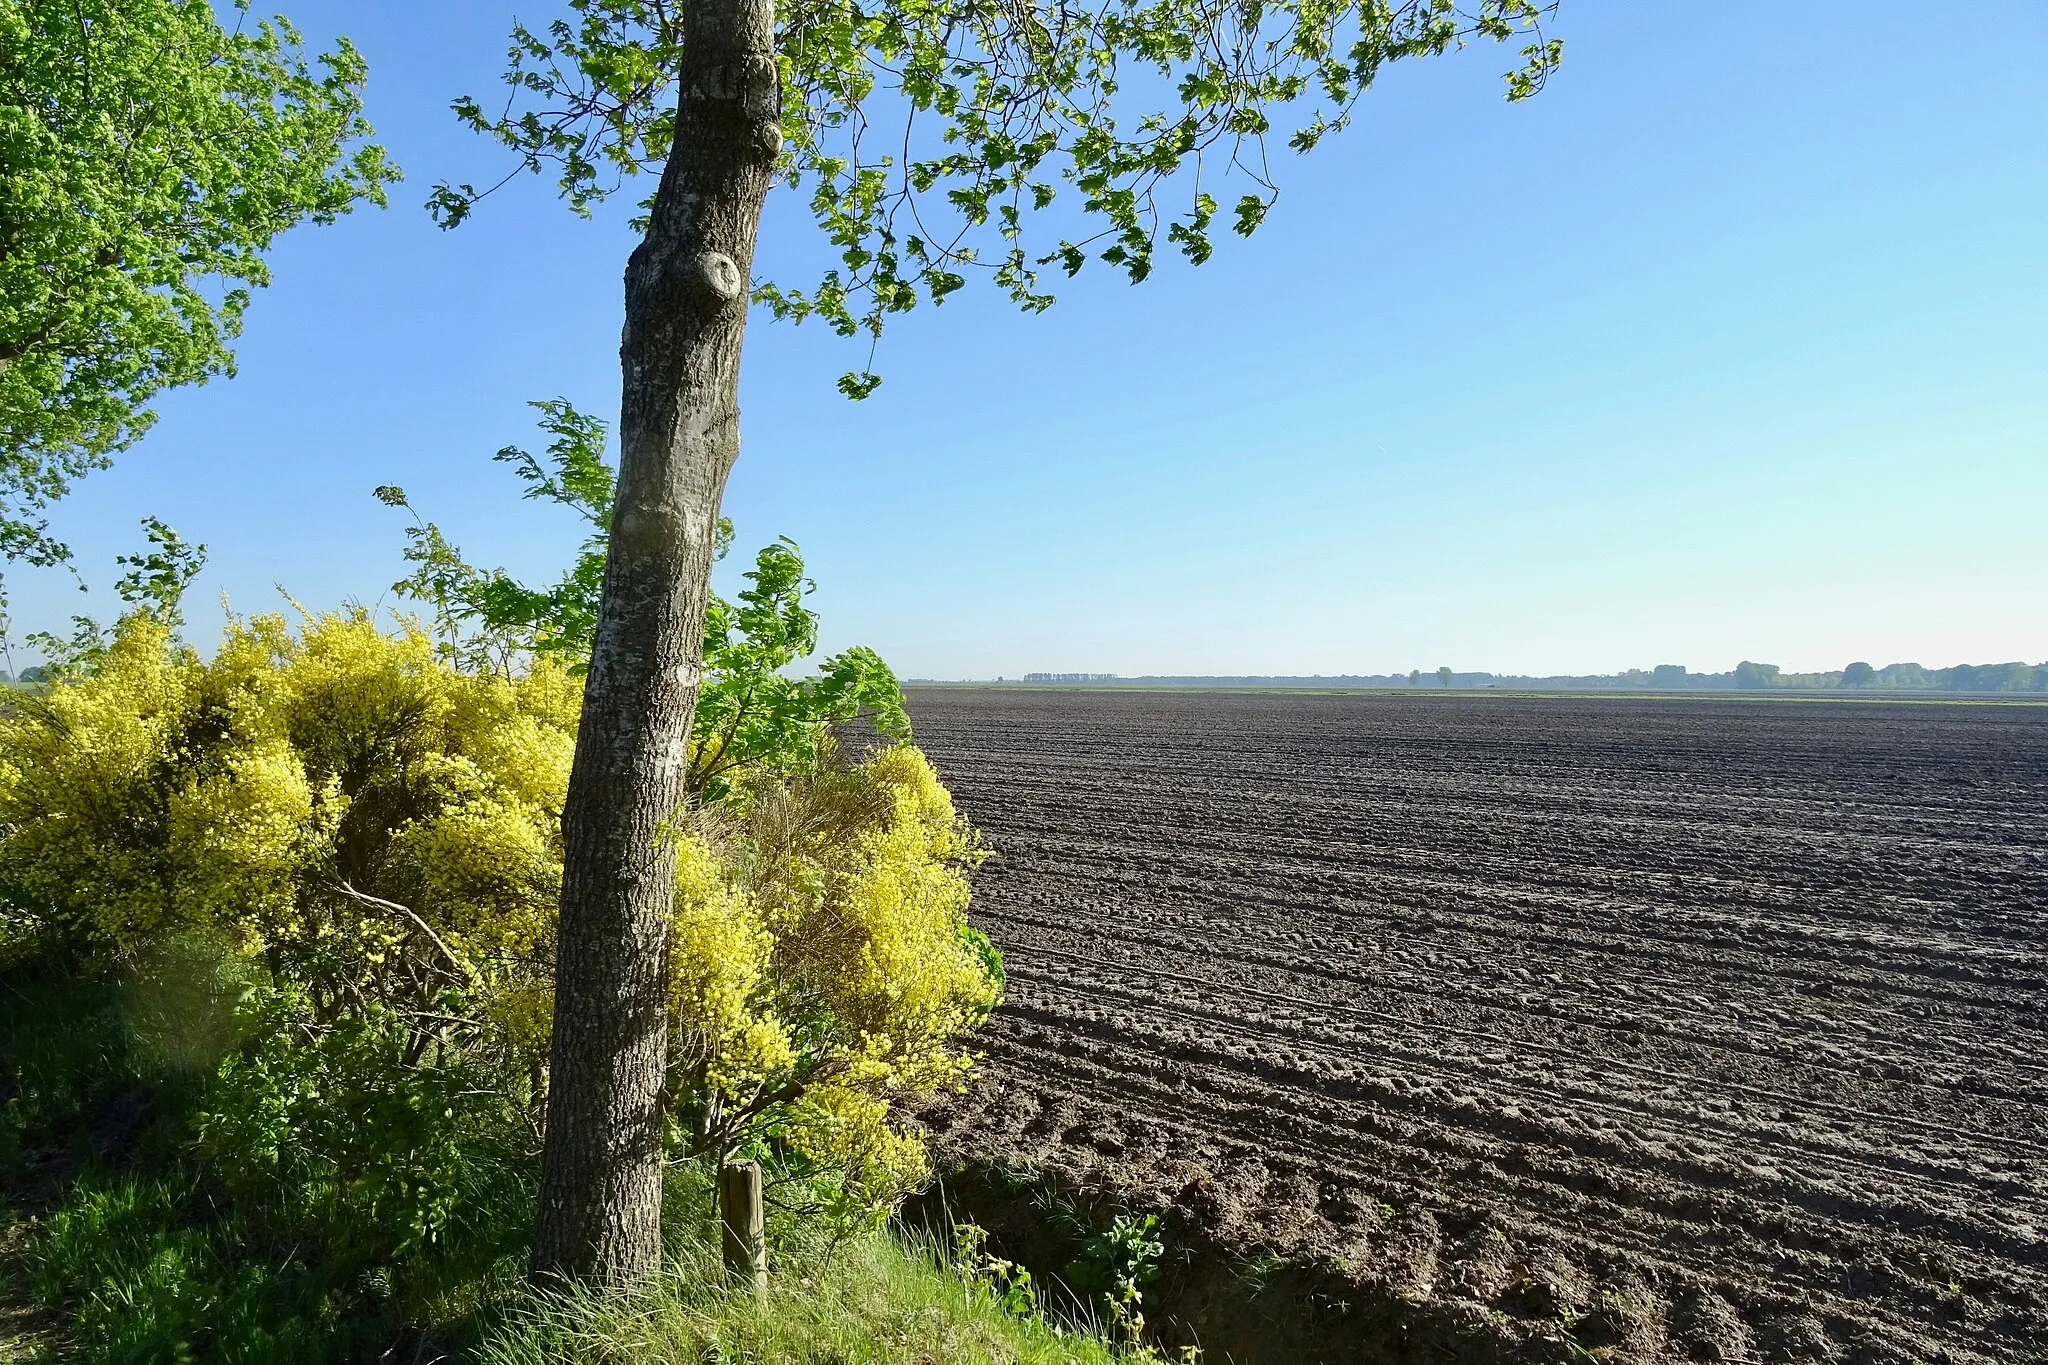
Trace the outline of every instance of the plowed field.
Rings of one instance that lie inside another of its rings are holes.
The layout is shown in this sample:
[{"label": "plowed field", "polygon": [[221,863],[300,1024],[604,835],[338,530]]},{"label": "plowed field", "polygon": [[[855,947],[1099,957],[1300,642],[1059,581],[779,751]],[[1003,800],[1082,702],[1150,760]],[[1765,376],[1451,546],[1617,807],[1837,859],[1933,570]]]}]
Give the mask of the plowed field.
[{"label": "plowed field", "polygon": [[1390,1305],[1469,1324],[1472,1360],[2048,1361],[2048,708],[1987,705],[921,688],[911,698],[919,739],[996,853],[980,876],[975,915],[1006,953],[1011,992],[982,1039],[989,1061],[974,1090],[931,1117],[951,1151],[1046,1156],[1137,1180],[1233,1238],[1323,1256]]}]

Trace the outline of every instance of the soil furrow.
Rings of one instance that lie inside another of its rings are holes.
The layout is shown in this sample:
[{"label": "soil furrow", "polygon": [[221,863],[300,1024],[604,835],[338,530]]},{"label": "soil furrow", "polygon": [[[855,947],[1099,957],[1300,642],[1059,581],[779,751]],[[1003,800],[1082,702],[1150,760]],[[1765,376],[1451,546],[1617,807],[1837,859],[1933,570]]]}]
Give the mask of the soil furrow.
[{"label": "soil furrow", "polygon": [[[1748,1360],[1833,1365],[2048,1361],[2048,892],[2048,708],[1682,699],[919,689],[911,697],[919,739],[996,855],[980,872],[974,916],[1010,957],[1011,995],[984,1035],[989,1060],[972,1091],[931,1111],[943,1148],[1046,1158],[1170,1200],[1245,1243],[1337,1256],[1397,1314],[1469,1308],[1473,1360],[1554,1360],[1539,1344],[1604,1321],[1611,1361]],[[1571,1286],[1529,1299],[1529,1267],[1555,1263]]]}]

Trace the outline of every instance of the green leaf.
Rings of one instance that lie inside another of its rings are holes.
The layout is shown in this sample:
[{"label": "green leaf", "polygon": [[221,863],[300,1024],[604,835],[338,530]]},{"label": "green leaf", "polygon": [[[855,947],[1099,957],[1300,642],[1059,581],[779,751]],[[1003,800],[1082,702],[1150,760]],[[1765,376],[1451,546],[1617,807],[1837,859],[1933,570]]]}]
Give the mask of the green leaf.
[{"label": "green leaf", "polygon": [[[1053,303],[1025,263],[1056,264],[1071,277],[1092,251],[1139,283],[1150,276],[1162,235],[1195,265],[1210,258],[1215,201],[1203,181],[1220,173],[1241,185],[1232,230],[1250,236],[1275,201],[1265,142],[1277,127],[1287,144],[1305,153],[1348,124],[1357,103],[1388,63],[1442,54],[1468,42],[1530,39],[1508,80],[1510,100],[1534,94],[1561,62],[1562,45],[1539,30],[1556,5],[1545,0],[1258,0],[1223,6],[1200,0],[1123,0],[1093,8],[988,7],[970,0],[879,0],[864,6],[785,9],[778,37],[784,144],[779,170],[835,250],[835,263],[809,290],[762,280],[754,296],[778,319],[822,318],[841,337],[879,336],[889,316],[958,291],[977,273],[1027,311]],[[487,118],[482,100],[458,100],[456,117],[504,145],[522,169],[554,174],[563,199],[578,213],[659,169],[673,141],[681,28],[678,8],[641,0],[570,0],[576,18],[537,34],[515,25],[505,113]],[[1075,186],[1090,230],[1040,240],[1060,180]],[[443,222],[460,221],[482,195],[442,185],[430,204]],[[859,371],[837,381],[848,398],[865,398],[879,380]],[[1196,207],[1182,218],[1161,203],[1191,187]]]},{"label": "green leaf", "polygon": [[882,381],[880,376],[871,372],[854,373],[850,372],[841,376],[837,383],[838,390],[850,399],[858,401],[867,398],[879,387]]},{"label": "green leaf", "polygon": [[380,204],[399,173],[368,138],[361,102],[366,64],[345,38],[314,62],[282,19],[222,29],[212,7],[187,0],[15,0],[0,6],[0,554],[48,563],[68,557],[37,515],[86,473],[105,466],[150,428],[157,393],[233,373],[235,341],[253,290],[270,282],[267,253],[277,235],[302,222],[330,223],[363,202]]}]

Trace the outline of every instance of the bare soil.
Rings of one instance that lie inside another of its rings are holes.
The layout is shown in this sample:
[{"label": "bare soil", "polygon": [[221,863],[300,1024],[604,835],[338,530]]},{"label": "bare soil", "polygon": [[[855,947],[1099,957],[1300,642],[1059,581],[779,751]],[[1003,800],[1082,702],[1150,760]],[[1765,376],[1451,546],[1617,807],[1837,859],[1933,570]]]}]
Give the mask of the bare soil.
[{"label": "bare soil", "polygon": [[[1357,1328],[1289,1358],[1510,1361],[2040,1362],[2048,1347],[2048,708],[1981,705],[916,688],[917,737],[992,847],[973,913],[1006,954],[1010,996],[981,1039],[988,1058],[974,1089],[929,1114],[943,1154],[1033,1161],[1161,1201],[1212,1244],[1270,1248],[1310,1267]],[[1171,1307],[1189,1336],[1201,1331],[1200,1294]]]}]

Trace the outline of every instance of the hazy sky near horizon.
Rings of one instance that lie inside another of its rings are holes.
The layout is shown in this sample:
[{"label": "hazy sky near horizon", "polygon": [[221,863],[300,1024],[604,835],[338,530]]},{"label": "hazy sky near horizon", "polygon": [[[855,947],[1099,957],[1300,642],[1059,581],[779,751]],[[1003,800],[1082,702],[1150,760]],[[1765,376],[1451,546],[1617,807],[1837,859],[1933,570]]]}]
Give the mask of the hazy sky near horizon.
[{"label": "hazy sky near horizon", "polygon": [[[1091,266],[1036,318],[978,287],[894,322],[877,355],[885,385],[861,405],[833,391],[866,347],[754,316],[743,382],[743,455],[726,494],[743,550],[788,533],[807,554],[828,646],[872,644],[905,676],[982,677],[1036,670],[1133,673],[1376,673],[1438,666],[1533,674],[1602,672],[1666,662],[1717,672],[1749,657],[1791,668],[2048,659],[2048,119],[2048,5],[1994,0],[1936,27],[1925,6],[1739,3],[1692,7],[1567,0],[1552,29],[1566,40],[1565,66],[1539,98],[1509,106],[1499,81],[1514,53],[1488,45],[1387,71],[1348,130],[1306,159],[1279,152],[1282,200],[1254,239],[1225,238],[1203,268],[1167,260],[1144,286]],[[578,537],[572,518],[523,501],[489,452],[538,440],[526,400],[557,396],[613,416],[628,199],[583,223],[529,177],[444,234],[419,207],[434,180],[493,181],[506,162],[446,113],[451,96],[496,91],[510,6],[278,0],[315,41],[346,31],[370,60],[369,116],[407,176],[388,209],[289,234],[249,318],[238,378],[165,398],[156,430],[56,509],[93,595],[55,574],[9,573],[17,637],[85,606],[109,615],[113,556],[138,546],[137,517],[154,512],[212,549],[191,613],[205,638],[219,592],[241,611],[271,607],[278,584],[312,607],[378,597],[400,573],[404,518],[370,496],[396,482],[477,561],[545,577],[565,563]],[[771,194],[759,266],[795,283],[825,259],[801,198]]]}]

